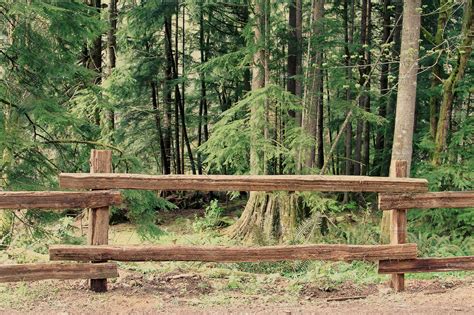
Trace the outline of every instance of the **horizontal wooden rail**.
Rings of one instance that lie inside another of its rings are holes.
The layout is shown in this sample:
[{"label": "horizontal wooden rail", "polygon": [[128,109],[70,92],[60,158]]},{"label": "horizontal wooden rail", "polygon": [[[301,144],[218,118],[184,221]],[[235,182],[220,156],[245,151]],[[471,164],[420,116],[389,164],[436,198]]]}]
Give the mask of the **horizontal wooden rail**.
[{"label": "horizontal wooden rail", "polygon": [[403,194],[379,194],[379,209],[383,210],[404,209],[416,208],[419,209],[444,208],[457,208],[474,207],[474,191],[465,191],[461,192],[435,192],[425,193]]},{"label": "horizontal wooden rail", "polygon": [[23,209],[32,208],[55,209],[78,208],[96,208],[119,204],[122,202],[121,194],[117,191],[102,191],[80,192],[61,192],[57,191],[41,192],[37,191],[31,192],[24,191],[12,192],[1,191],[0,194],[0,209]]},{"label": "horizontal wooden rail", "polygon": [[100,261],[105,260],[128,261],[191,261],[214,262],[249,262],[295,260],[331,260],[335,261],[405,259],[416,258],[417,252],[416,244],[386,245],[341,245],[324,244],[318,245],[271,246],[263,247],[182,246],[111,246],[105,245],[91,246],[69,245],[59,245],[49,246],[50,260]]},{"label": "horizontal wooden rail", "polygon": [[426,179],[353,176],[286,175],[152,175],[130,174],[112,174],[64,173],[59,176],[61,188],[78,189],[134,189],[157,190],[186,190],[209,191],[316,191],[339,192],[424,192],[428,190]]},{"label": "horizontal wooden rail", "polygon": [[68,279],[97,279],[118,277],[118,271],[115,263],[101,263],[97,264],[89,263],[42,263],[40,264],[26,264],[4,265],[0,265],[0,282],[33,281],[51,279],[59,279],[63,280]]},{"label": "horizontal wooden rail", "polygon": [[466,256],[462,257],[436,258],[424,258],[405,260],[381,260],[379,263],[379,267],[378,272],[382,274],[393,273],[406,273],[429,272],[441,272],[469,270],[474,270],[474,256]]}]

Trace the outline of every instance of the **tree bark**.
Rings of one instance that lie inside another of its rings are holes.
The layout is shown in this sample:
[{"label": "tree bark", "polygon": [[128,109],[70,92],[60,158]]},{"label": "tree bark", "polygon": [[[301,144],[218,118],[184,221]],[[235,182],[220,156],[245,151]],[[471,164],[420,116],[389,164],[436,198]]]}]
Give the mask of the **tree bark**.
[{"label": "tree bark", "polygon": [[[380,102],[378,111],[378,115],[384,118],[387,118],[387,112],[390,101],[388,94],[389,92],[389,82],[388,78],[390,67],[389,69],[388,59],[385,55],[389,52],[387,44],[391,41],[391,15],[388,7],[391,6],[391,0],[383,0],[383,5],[382,9],[383,13],[383,21],[382,44],[385,47],[382,47],[381,68],[380,73]],[[384,171],[383,164],[386,163],[385,158],[384,146],[386,139],[385,141],[386,126],[381,126],[377,132],[375,143],[375,152],[374,163],[375,171],[374,175],[382,176],[386,176],[383,171]]]},{"label": "tree bark", "polygon": [[[361,47],[359,53],[361,57],[359,63],[359,85],[364,88],[359,99],[359,107],[365,111],[368,106],[368,102],[370,101],[368,94],[369,87],[366,85],[368,70],[368,34],[369,6],[370,0],[362,0],[361,7],[360,42]],[[365,175],[365,157],[366,135],[368,128],[366,119],[357,119],[356,133],[356,137],[354,175]]]},{"label": "tree bark", "polygon": [[455,88],[464,76],[472,50],[473,32],[473,0],[467,0],[464,10],[463,25],[461,34],[462,40],[460,47],[458,49],[458,54],[456,63],[453,70],[448,78],[443,83],[443,96],[439,111],[435,145],[435,151],[433,157],[433,164],[437,165],[441,164],[441,153],[446,150],[449,125],[449,118],[455,94]]},{"label": "tree bark", "polygon": [[157,89],[157,85],[154,81],[150,83],[151,87],[151,91],[152,107],[154,111],[155,124],[157,132],[160,148],[161,166],[161,170],[163,174],[170,174],[170,169],[169,160],[165,157],[167,156],[166,147],[164,140],[161,124],[161,119],[162,115],[160,113],[158,104]]},{"label": "tree bark", "polygon": [[406,160],[408,164],[408,174],[410,174],[414,125],[414,116],[415,110],[419,46],[420,24],[420,15],[419,11],[421,3],[420,0],[411,1],[405,0],[403,11],[403,23],[399,75],[396,115],[394,137],[391,162],[390,175],[394,177],[395,171],[395,160]]},{"label": "tree bark", "polygon": [[[175,105],[174,110],[175,122],[174,122],[175,158],[175,174],[182,174],[181,165],[180,137],[180,113],[179,109],[181,101],[181,97],[179,91],[179,87],[177,82],[175,82],[174,89],[174,101]],[[176,1],[175,29],[174,56],[174,61],[172,66],[173,74],[173,79],[177,79],[179,75],[178,73],[179,63],[178,39],[179,27],[178,23],[179,19],[179,1]],[[171,45],[171,31],[169,35],[170,47]],[[169,58],[173,59],[172,50]]]},{"label": "tree bark", "polygon": [[[113,70],[116,66],[116,56],[117,42],[116,38],[117,24],[117,18],[118,14],[117,9],[117,4],[118,0],[109,0],[109,29],[107,39],[107,46],[109,63],[108,64],[108,75],[111,75]],[[113,133],[115,129],[115,114],[114,109],[108,110],[106,115],[107,121],[106,120],[107,128],[107,132],[109,136],[109,143],[113,144],[114,140],[113,137]]]},{"label": "tree bark", "polygon": [[[370,51],[371,41],[371,30],[372,28],[371,23],[372,1],[368,0],[367,3],[367,15],[365,31],[366,31],[365,37],[364,60],[364,66],[363,70],[364,74],[364,82],[367,82],[364,97],[363,108],[365,112],[370,112],[371,100],[370,91],[371,79],[369,76],[371,72],[371,55]],[[364,118],[362,130],[363,135],[362,152],[362,162],[361,175],[368,175],[370,168],[370,124],[368,120]]]},{"label": "tree bark", "polygon": [[[182,127],[184,140],[187,148],[188,155],[190,162],[193,175],[196,174],[196,170],[194,160],[187,131],[186,124],[184,106],[182,102],[182,98],[178,83],[175,83],[175,100],[177,107]],[[170,64],[172,76],[174,80],[178,79],[178,66],[176,62],[178,60],[173,57],[173,53],[170,48],[166,50],[167,52],[167,59]],[[171,34],[171,21],[165,29],[165,40],[168,44],[167,43],[167,47],[171,47],[172,43]],[[179,142],[179,140],[176,141]]]},{"label": "tree bark", "polygon": [[[348,104],[350,104],[352,100],[352,95],[350,85],[352,81],[353,77],[351,65],[351,51],[350,47],[353,43],[353,35],[354,27],[353,29],[354,17],[354,4],[353,0],[344,0],[344,18],[345,40],[345,59],[346,73],[347,87],[345,93],[346,93],[345,97]],[[345,174],[350,176],[353,172],[352,153],[352,123],[348,123],[345,132]],[[345,193],[345,200],[347,201],[348,197]],[[351,21],[348,20],[351,18]]]},{"label": "tree bark", "polygon": [[[309,57],[310,61],[309,65],[307,81],[311,88],[305,90],[305,112],[303,118],[303,127],[309,135],[315,138],[316,144],[311,147],[304,159],[304,164],[306,168],[310,168],[317,166],[317,162],[320,163],[321,159],[316,160],[316,152],[318,152],[318,157],[323,149],[322,128],[321,122],[323,118],[322,104],[320,94],[323,81],[321,68],[322,66],[322,49],[315,50],[315,48],[310,45]],[[322,20],[324,12],[324,0],[313,0],[312,17],[312,36],[319,36],[322,31]]]},{"label": "tree bark", "polygon": [[[296,77],[301,76],[302,67],[301,63],[302,61],[302,0],[291,0],[289,8],[289,17],[288,21],[289,27],[288,50],[288,56],[287,71],[288,75],[287,84],[287,90],[291,93],[300,97],[302,93],[302,88],[301,79]],[[292,117],[296,117],[296,113],[290,110],[289,115]]]},{"label": "tree bark", "polygon": [[[396,160],[407,160],[407,175],[409,178],[412,158],[412,148],[414,128],[418,63],[419,44],[420,32],[420,14],[421,0],[404,0],[403,15],[402,36],[397,101],[394,137],[392,151],[390,171],[390,176],[396,176]],[[388,238],[390,225],[390,213],[384,213],[382,220],[382,237],[384,241]]]},{"label": "tree bark", "polygon": [[[240,218],[228,230],[229,237],[242,239],[256,243],[263,243],[275,240],[280,240],[289,237],[296,228],[299,217],[297,199],[293,194],[273,194],[251,191],[246,206]],[[269,39],[269,32],[270,0],[254,0],[255,23],[253,27],[254,37],[254,44],[257,48],[253,56],[252,75],[252,92],[261,89],[270,81],[268,45]],[[261,174],[268,171],[265,158],[257,150],[256,144],[259,137],[269,135],[257,133],[266,133],[261,127],[259,121],[268,119],[268,105],[267,101],[251,103],[250,114],[251,141],[250,150],[250,173],[256,175]],[[260,117],[262,105],[264,109],[265,117]]]},{"label": "tree bark", "polygon": [[163,91],[165,108],[164,109],[164,118],[163,122],[164,134],[163,138],[164,140],[166,165],[169,165],[169,172],[171,172],[171,145],[172,141],[171,120],[171,113],[172,93],[171,82],[173,78],[173,74],[172,63],[173,63],[170,40],[168,38],[171,33],[171,16],[167,16],[164,21],[165,35],[164,43],[165,49],[165,56],[166,60],[165,73],[164,87]]},{"label": "tree bark", "polygon": [[[433,66],[431,78],[431,84],[432,94],[429,101],[430,107],[430,133],[433,139],[436,139],[437,127],[438,113],[439,107],[440,95],[435,92],[436,87],[442,83],[442,70],[438,61]],[[433,41],[432,44],[434,47],[436,59],[443,54],[444,47],[442,43],[444,39],[444,32],[452,6],[449,0],[441,0],[439,4],[439,12],[437,22],[437,26],[435,34],[432,38]]]},{"label": "tree bark", "polygon": [[[198,127],[198,147],[202,146],[203,140],[203,119],[204,107],[206,107],[207,100],[206,93],[206,80],[204,71],[200,71],[199,75],[200,77],[200,102],[199,106]],[[200,4],[199,41],[200,59],[201,64],[203,64],[207,61],[206,59],[205,44],[204,17],[204,13],[203,4],[201,1]],[[201,153],[198,149],[197,158],[198,170],[198,174],[202,174],[202,158]]]}]

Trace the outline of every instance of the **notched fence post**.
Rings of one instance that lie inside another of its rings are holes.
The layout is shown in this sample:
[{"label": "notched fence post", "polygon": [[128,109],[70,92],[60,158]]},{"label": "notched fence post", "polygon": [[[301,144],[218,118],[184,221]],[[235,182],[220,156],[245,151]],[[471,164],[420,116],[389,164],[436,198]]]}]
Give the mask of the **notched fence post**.
[{"label": "notched fence post", "polygon": [[[407,209],[399,209],[395,210],[392,210],[390,226],[390,243],[393,245],[406,243],[407,233]],[[404,291],[405,284],[404,277],[404,273],[397,273],[391,275],[391,285],[396,292]],[[407,177],[408,173],[407,164],[408,166],[407,160],[397,160],[395,163],[396,173],[396,177]]]},{"label": "notched fence post", "polygon": [[[109,215],[109,206],[106,207],[92,208],[89,211],[88,244],[90,245],[108,245]],[[90,160],[90,173],[112,173],[112,152],[109,150],[92,150]],[[90,279],[90,289],[95,292],[107,292],[107,279]],[[96,262],[104,262],[102,261],[93,261]]]}]

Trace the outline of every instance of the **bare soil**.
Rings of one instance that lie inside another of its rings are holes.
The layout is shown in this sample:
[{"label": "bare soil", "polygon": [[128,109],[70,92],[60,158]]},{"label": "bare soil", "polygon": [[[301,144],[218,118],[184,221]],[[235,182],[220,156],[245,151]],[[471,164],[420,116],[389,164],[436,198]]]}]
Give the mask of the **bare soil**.
[{"label": "bare soil", "polygon": [[[207,277],[197,274],[176,271],[160,274],[146,274],[122,270],[121,275],[115,282],[109,283],[109,291],[105,293],[94,293],[88,290],[87,281],[42,281],[34,283],[8,284],[0,288],[0,314],[168,314],[325,314],[329,313],[346,314],[455,314],[474,314],[474,277],[469,277],[463,280],[407,280],[407,290],[403,293],[393,293],[385,284],[360,286],[347,282],[336,289],[326,290],[307,284],[295,294],[288,293],[289,284],[285,278],[279,278],[272,283],[262,284],[257,292],[248,293],[244,290],[227,288],[222,286],[224,279]],[[359,297],[345,301],[330,301],[336,297],[343,298]]]}]

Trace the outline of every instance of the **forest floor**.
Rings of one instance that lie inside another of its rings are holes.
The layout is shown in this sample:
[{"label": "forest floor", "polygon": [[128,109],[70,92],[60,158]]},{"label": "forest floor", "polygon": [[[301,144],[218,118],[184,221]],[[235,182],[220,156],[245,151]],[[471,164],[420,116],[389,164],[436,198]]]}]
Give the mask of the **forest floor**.
[{"label": "forest floor", "polygon": [[[335,313],[340,314],[374,313],[399,314],[474,314],[474,272],[407,275],[407,292],[395,293],[387,287],[388,276],[377,274],[375,265],[366,263],[310,262],[243,264],[222,264],[178,262],[147,263],[119,263],[120,278],[109,280],[109,292],[97,294],[89,291],[87,281],[56,281],[52,280],[29,283],[0,284],[0,314],[106,314],[154,313],[179,314],[213,313],[218,314],[264,314],[268,313],[279,314]],[[197,244],[209,243],[218,244],[223,242],[215,233],[205,234],[193,232],[192,225],[195,211],[180,211],[180,217],[171,214],[162,217],[161,226],[167,233],[159,239],[158,243]],[[143,243],[132,225],[121,224],[111,227],[110,244],[134,244]],[[20,253],[14,251],[8,253],[9,257],[16,257],[16,262],[47,261],[47,255]],[[353,298],[346,301],[332,300],[338,298]]]},{"label": "forest floor", "polygon": [[[213,279],[194,273],[171,273],[145,277],[141,274],[121,271],[121,276],[117,282],[110,284],[108,293],[97,294],[89,291],[85,281],[45,281],[29,284],[16,284],[2,287],[0,294],[0,313],[5,314],[25,313],[38,314],[124,314],[137,313],[189,314],[204,313],[227,314],[267,314],[305,314],[309,313],[366,314],[444,314],[459,313],[472,314],[474,309],[474,278],[454,281],[424,280],[409,280],[407,292],[397,294],[393,293],[384,285],[356,286],[347,282],[335,291],[327,292],[310,285],[304,287],[298,294],[287,291],[289,283],[282,278],[272,284],[262,285],[259,292],[249,293],[238,289],[221,290],[224,279]],[[363,299],[343,301],[330,301],[332,297],[367,296]]]}]

